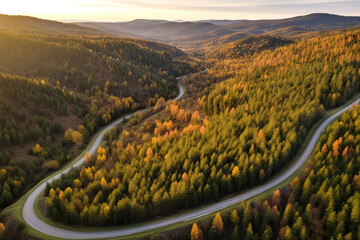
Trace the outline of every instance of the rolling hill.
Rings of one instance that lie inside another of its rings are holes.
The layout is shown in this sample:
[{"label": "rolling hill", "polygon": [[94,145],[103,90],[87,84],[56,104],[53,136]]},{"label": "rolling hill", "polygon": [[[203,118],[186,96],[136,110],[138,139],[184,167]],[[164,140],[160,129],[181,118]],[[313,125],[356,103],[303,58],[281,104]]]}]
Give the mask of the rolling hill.
[{"label": "rolling hill", "polygon": [[61,34],[84,35],[101,35],[108,34],[101,30],[81,26],[69,23],[63,23],[55,21],[47,20],[26,16],[16,16],[4,15],[0,14],[0,30],[5,31],[21,33],[48,33]]},{"label": "rolling hill", "polygon": [[235,59],[243,57],[249,55],[253,55],[253,54],[261,51],[274,49],[278,47],[292,43],[294,41],[281,37],[277,36],[265,35],[254,35],[232,42],[220,47],[213,51],[209,53],[209,57],[220,59]]},{"label": "rolling hill", "polygon": [[[281,36],[285,36],[289,37],[308,32],[330,30],[352,27],[360,25],[360,17],[353,17],[343,16],[321,13],[315,13],[313,14],[284,19],[268,20],[206,20],[191,22],[174,22],[162,20],[146,20],[140,19],[128,22],[107,23],[87,22],[80,22],[74,23],[82,26],[96,29],[120,36],[125,36],[159,41],[172,44],[182,49],[189,50],[199,49],[199,47],[208,47],[219,43],[232,41],[240,39],[249,35],[269,33]],[[220,40],[224,38],[228,40]]]},{"label": "rolling hill", "polygon": [[9,205],[31,185],[37,182],[50,171],[58,168],[71,158],[72,154],[78,154],[81,148],[100,127],[128,112],[137,110],[142,106],[153,105],[160,98],[167,99],[176,95],[178,90],[176,77],[182,74],[187,65],[181,58],[186,56],[181,50],[166,44],[142,40],[100,35],[101,31],[72,24],[68,24],[29,17],[0,15],[0,168],[6,170],[6,176],[0,178],[0,210]]},{"label": "rolling hill", "polygon": [[259,33],[263,33],[281,28],[295,26],[302,27],[310,31],[326,30],[330,30],[350,27],[360,25],[360,17],[352,17],[321,13],[312,14],[290,18],[275,20],[264,20],[246,21],[246,20],[229,24],[226,26],[230,29],[236,31],[245,29],[250,32],[254,34]]}]

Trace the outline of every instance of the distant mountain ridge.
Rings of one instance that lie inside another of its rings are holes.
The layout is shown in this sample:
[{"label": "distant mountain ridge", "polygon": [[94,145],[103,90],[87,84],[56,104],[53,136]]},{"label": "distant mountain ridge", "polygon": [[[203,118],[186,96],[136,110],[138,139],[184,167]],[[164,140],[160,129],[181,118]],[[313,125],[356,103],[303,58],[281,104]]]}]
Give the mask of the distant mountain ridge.
[{"label": "distant mountain ridge", "polygon": [[266,32],[281,28],[295,26],[303,27],[309,30],[314,30],[312,31],[321,30],[330,30],[349,27],[353,26],[360,25],[360,17],[356,17],[342,16],[330,14],[320,13],[314,13],[308,15],[276,20],[254,20],[248,21],[246,20],[229,24],[227,28],[234,30],[245,29],[249,29],[255,31],[261,31],[262,29]]},{"label": "distant mountain ridge", "polygon": [[0,30],[3,31],[19,32],[24,33],[50,33],[61,34],[84,35],[101,35],[108,34],[107,32],[98,29],[86,27],[70,23],[64,23],[56,21],[41,19],[33,17],[25,16],[6,15],[0,14]]},{"label": "distant mountain ridge", "polygon": [[322,13],[314,13],[312,14],[283,19],[263,20],[217,20],[181,21],[154,20],[138,19],[127,22],[80,22],[66,23],[41,19],[25,16],[18,16],[0,15],[0,31],[4,31],[26,33],[49,33],[79,35],[111,35],[155,41],[171,44],[183,50],[194,51],[207,51],[207,49],[238,40],[246,37],[252,35],[266,34],[292,38],[319,31],[324,31],[355,27],[360,26],[360,17],[354,16],[355,17],[344,16]]},{"label": "distant mountain ridge", "polygon": [[128,22],[107,23],[87,22],[73,22],[84,27],[92,28],[107,32],[116,35],[154,40],[172,44],[183,49],[188,49],[206,46],[228,40],[237,40],[245,37],[249,35],[254,35],[268,33],[275,35],[290,37],[300,34],[315,31],[333,30],[357,26],[360,25],[360,17],[355,16],[353,17],[336,15],[324,13],[315,13],[307,15],[289,18],[270,20],[203,20],[190,22],[186,21],[149,20],[139,19]]}]

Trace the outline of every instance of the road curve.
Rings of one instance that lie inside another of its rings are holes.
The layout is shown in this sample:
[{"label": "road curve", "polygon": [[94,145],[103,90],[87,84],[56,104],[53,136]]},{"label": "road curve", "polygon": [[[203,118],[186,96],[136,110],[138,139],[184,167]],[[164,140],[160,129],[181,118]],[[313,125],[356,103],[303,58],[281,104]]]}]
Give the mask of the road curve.
[{"label": "road curve", "polygon": [[[102,234],[98,234],[94,237],[85,236],[81,234],[79,235],[73,232],[54,227],[47,224],[40,219],[39,219],[34,210],[34,206],[36,199],[39,195],[45,188],[48,181],[50,183],[54,180],[58,178],[63,174],[69,172],[72,167],[77,167],[81,165],[85,160],[85,154],[79,160],[72,164],[68,166],[62,171],[55,175],[50,178],[45,182],[36,187],[30,194],[26,200],[22,211],[23,217],[26,223],[33,228],[45,234],[62,238],[76,239],[91,238],[103,238]],[[149,111],[149,107],[145,109],[139,110],[133,113],[128,114],[121,118],[116,120],[101,130],[92,144],[88,152],[91,155],[95,153],[103,138],[105,132],[109,130],[115,126],[123,122],[124,119],[130,119],[135,113],[139,113]],[[178,82],[179,92],[178,96],[171,100],[176,101],[182,98],[184,94],[184,90]],[[177,81],[184,77],[188,76],[190,74],[182,76],[176,78]],[[207,67],[202,73],[207,73],[208,69]],[[122,236],[121,235],[113,235],[116,236]]]},{"label": "road curve", "polygon": [[[360,102],[360,97],[354,101],[329,117],[319,126],[302,154],[290,168],[285,172],[266,183],[253,189],[228,199],[204,208],[170,218],[151,223],[146,224],[139,226],[115,230],[91,232],[73,231],[59,228],[49,225],[39,219],[34,211],[34,206],[35,200],[45,187],[47,183],[44,183],[37,187],[29,196],[25,203],[23,210],[23,217],[27,224],[38,231],[51,236],[69,239],[94,239],[127,236],[133,234],[147,231],[198,218],[198,217],[210,214],[233,205],[262,193],[274,187],[287,179],[304,164],[311,154],[321,134],[330,123],[339,116],[350,108],[354,104]],[[97,137],[89,152],[90,154],[95,152],[102,139],[103,133],[122,121],[122,118],[112,123],[101,132]],[[60,177],[62,173],[68,172],[70,168],[68,168],[48,180],[51,181],[56,178]],[[77,162],[72,166],[78,166],[84,161],[84,157]],[[180,86],[180,95],[183,94],[182,88]],[[131,114],[124,118],[130,118]]]}]

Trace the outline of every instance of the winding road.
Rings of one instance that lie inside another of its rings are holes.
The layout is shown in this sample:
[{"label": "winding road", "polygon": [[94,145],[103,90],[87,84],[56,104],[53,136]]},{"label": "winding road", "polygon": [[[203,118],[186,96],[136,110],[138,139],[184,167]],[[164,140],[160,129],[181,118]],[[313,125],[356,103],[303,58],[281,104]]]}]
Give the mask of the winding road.
[{"label": "winding road", "polygon": [[[354,104],[360,102],[360,97],[349,104],[342,107],[342,109],[330,116],[319,126],[302,154],[287,171],[281,174],[262,185],[240,194],[234,197],[227,199],[206,207],[176,216],[150,223],[146,223],[142,225],[115,230],[110,230],[91,232],[68,230],[52,226],[39,219],[34,210],[35,200],[46,187],[46,182],[42,183],[34,189],[28,197],[23,208],[23,218],[29,226],[44,234],[56,237],[68,239],[96,239],[116,237],[126,236],[151,230],[195,219],[218,211],[260,194],[276,186],[286,180],[304,164],[311,154],[317,142],[325,128],[335,119],[350,108]],[[129,119],[135,113],[132,113],[121,119],[115,121],[103,129],[96,138],[89,150],[89,154],[93,154],[97,149],[102,140],[104,133],[120,123],[125,119]],[[76,162],[62,171],[48,179],[47,182],[50,182],[60,177],[62,173],[67,173],[72,167],[76,167],[80,165],[86,160],[84,156]],[[179,85],[180,91],[179,95],[174,100],[179,100],[184,94],[183,88]],[[179,80],[184,76],[176,78]],[[144,108],[143,112],[149,110]],[[207,73],[207,69],[202,72]]]}]

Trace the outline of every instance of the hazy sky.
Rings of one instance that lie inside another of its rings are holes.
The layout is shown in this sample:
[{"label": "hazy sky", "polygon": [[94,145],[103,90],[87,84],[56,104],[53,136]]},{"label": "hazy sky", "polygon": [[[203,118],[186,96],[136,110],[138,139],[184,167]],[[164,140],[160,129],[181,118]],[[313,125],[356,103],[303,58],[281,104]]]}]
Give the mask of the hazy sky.
[{"label": "hazy sky", "polygon": [[349,15],[360,16],[360,0],[205,0],[97,0],[0,0],[0,13],[15,15],[28,15],[42,18],[58,20],[82,20],[105,21],[123,21],[141,18],[153,19],[184,20],[215,19],[248,19],[281,18],[307,14],[317,12],[324,12],[345,15]]}]

